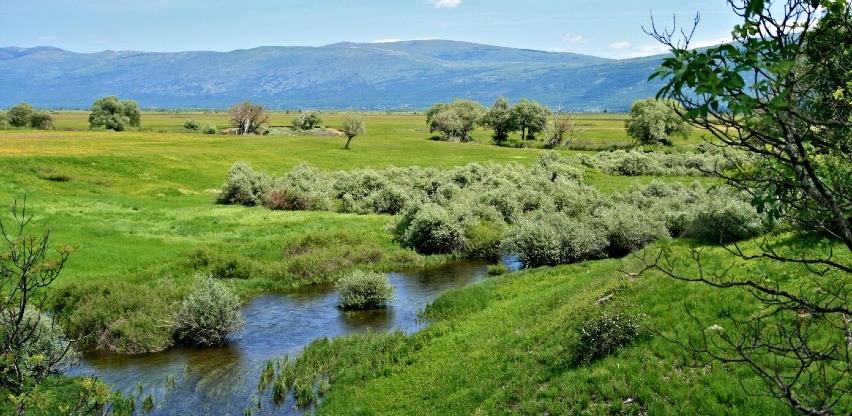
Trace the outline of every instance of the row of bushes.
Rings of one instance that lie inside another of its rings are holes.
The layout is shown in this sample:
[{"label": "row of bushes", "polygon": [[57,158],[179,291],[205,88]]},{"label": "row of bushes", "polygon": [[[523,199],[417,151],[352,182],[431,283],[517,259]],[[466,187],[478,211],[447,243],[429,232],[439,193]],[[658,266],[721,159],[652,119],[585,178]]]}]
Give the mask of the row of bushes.
[{"label": "row of bushes", "polygon": [[234,165],[219,198],[222,203],[266,206],[272,209],[303,210],[334,210],[343,212],[399,214],[392,230],[398,242],[423,254],[455,254],[470,257],[496,257],[502,252],[517,253],[527,266],[551,265],[626,254],[660,238],[686,236],[716,243],[734,241],[752,236],[762,231],[763,224],[756,211],[735,192],[723,189],[709,189],[697,184],[688,186],[655,182],[614,195],[603,195],[594,188],[581,183],[582,173],[571,160],[554,153],[545,153],[529,168],[516,165],[472,164],[448,170],[427,169],[414,167],[324,173],[306,165],[299,165],[284,176],[274,180],[244,164]]},{"label": "row of bushes", "polygon": [[672,153],[631,151],[618,150],[609,152],[599,152],[593,155],[581,154],[578,161],[584,166],[600,170],[605,173],[618,176],[709,176],[716,172],[722,171],[732,167],[731,157],[709,149],[702,152],[693,153],[687,152]]},{"label": "row of bushes", "polygon": [[6,112],[0,111],[0,129],[6,129],[10,127],[23,128],[27,127],[36,129],[49,130],[54,128],[52,115],[47,112],[37,110],[27,103],[21,103],[12,107]]}]

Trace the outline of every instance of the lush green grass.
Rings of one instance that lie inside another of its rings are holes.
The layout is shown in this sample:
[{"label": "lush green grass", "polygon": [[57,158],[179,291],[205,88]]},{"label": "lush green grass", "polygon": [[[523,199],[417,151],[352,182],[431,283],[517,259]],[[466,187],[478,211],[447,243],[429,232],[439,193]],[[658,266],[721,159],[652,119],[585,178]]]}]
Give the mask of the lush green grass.
[{"label": "lush green grass", "polygon": [[[488,131],[475,132],[480,143],[451,143],[429,140],[422,115],[369,115],[367,133],[357,138],[351,151],[342,150],[343,139],[330,137],[240,137],[180,132],[186,118],[224,123],[224,113],[198,114],[144,113],[143,128],[156,131],[102,132],[86,131],[86,112],[55,114],[58,131],[0,130],[0,203],[5,205],[26,195],[37,226],[54,230],[53,241],[76,248],[56,288],[65,312],[86,309],[111,311],[101,316],[75,316],[76,329],[105,331],[108,336],[132,338],[129,344],[107,337],[101,347],[139,351],[162,348],[168,340],[163,328],[152,323],[169,315],[169,302],[182,298],[197,272],[238,276],[229,283],[244,295],[330,280],[352,268],[392,270],[438,262],[443,258],[424,258],[393,243],[387,228],[391,217],[311,212],[274,212],[263,209],[215,205],[215,197],[229,167],[240,159],[260,170],[279,175],[303,161],[327,170],[410,165],[448,167],[477,162],[532,164],[541,150],[502,148],[488,144]],[[591,173],[588,181],[605,191],[619,190],[648,178],[612,177]],[[115,305],[127,291],[152,294],[135,297],[131,305],[116,310]],[[271,123],[287,124],[293,115],[275,113]],[[618,115],[600,116],[602,123],[621,123]],[[323,115],[328,124],[339,122],[339,114]],[[129,326],[107,329],[111,322],[132,322]],[[159,328],[152,331],[162,333],[151,337],[146,328]]]},{"label": "lush green grass", "polygon": [[[319,414],[339,415],[348,414],[419,415],[472,414],[791,414],[783,402],[752,394],[765,391],[762,382],[742,366],[698,363],[665,337],[683,341],[704,331],[686,313],[687,306],[705,325],[720,323],[721,310],[745,317],[755,311],[755,300],[743,292],[715,290],[700,284],[683,283],[654,273],[628,279],[620,270],[632,268],[632,259],[604,260],[552,268],[544,268],[492,278],[483,283],[446,293],[424,312],[434,323],[408,338],[401,334],[359,334],[331,340],[318,340],[296,361],[285,366],[297,392],[308,398],[322,398]],[[605,312],[619,311],[640,315],[644,332],[630,344],[608,356],[585,364],[572,359],[582,321]],[[742,272],[785,275],[792,285],[808,271],[787,265],[755,262],[739,264]],[[705,253],[705,265],[725,264],[732,259],[720,249]],[[694,269],[684,243],[675,243],[673,253],[683,255],[685,265]],[[319,391],[304,390],[305,385],[319,386]]]}]

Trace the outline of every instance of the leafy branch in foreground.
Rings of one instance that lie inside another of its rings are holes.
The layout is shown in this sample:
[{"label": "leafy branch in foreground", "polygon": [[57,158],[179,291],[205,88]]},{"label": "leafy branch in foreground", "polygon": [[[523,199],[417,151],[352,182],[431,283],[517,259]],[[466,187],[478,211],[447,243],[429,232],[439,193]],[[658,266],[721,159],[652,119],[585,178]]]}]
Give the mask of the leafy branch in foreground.
[{"label": "leafy branch in foreground", "polygon": [[[794,232],[791,238],[765,237],[752,241],[747,248],[733,243],[721,247],[735,259],[726,264],[710,262],[696,248],[689,259],[676,258],[665,247],[655,255],[641,255],[642,271],[655,270],[674,279],[705,284],[723,290],[743,290],[757,300],[758,309],[750,313],[742,311],[721,311],[724,325],[712,324],[700,337],[676,341],[695,355],[713,361],[744,364],[765,381],[768,395],[783,400],[800,413],[818,415],[846,413],[852,405],[850,303],[852,260],[852,42],[852,21],[849,2],[834,0],[788,0],[778,3],[759,0],[728,0],[729,7],[743,21],[732,30],[733,43],[702,49],[688,49],[699,19],[690,27],[659,30],[654,23],[647,33],[673,51],[651,78],[662,78],[665,83],[657,97],[673,100],[672,108],[689,123],[710,133],[711,145],[721,147],[724,155],[743,151],[750,157],[735,160],[713,173],[751,196],[753,205],[781,229]],[[765,271],[771,266],[804,271],[804,280],[787,279],[783,273]]]}]

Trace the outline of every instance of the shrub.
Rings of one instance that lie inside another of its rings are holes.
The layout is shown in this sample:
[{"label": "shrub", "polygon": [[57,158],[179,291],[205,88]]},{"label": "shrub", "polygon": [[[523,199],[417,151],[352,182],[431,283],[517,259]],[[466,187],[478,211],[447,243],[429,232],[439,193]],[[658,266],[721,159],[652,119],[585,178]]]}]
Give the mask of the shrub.
[{"label": "shrub", "polygon": [[140,127],[141,114],[137,102],[130,100],[121,100],[114,96],[108,96],[96,100],[92,105],[89,117],[90,129],[101,129],[119,131],[123,131],[131,127]]},{"label": "shrub", "polygon": [[608,250],[610,256],[623,256],[661,238],[668,237],[668,233],[664,223],[632,205],[620,204],[604,210],[597,216],[607,231],[609,243]]},{"label": "shrub", "polygon": [[318,112],[313,111],[306,111],[298,114],[292,121],[293,125],[296,129],[305,130],[309,130],[320,126],[322,122]]},{"label": "shrub", "polygon": [[236,256],[230,255],[229,256],[219,257],[214,257],[210,262],[210,276],[219,279],[246,279],[250,278],[252,274],[252,270],[249,264],[244,260]]},{"label": "shrub", "polygon": [[610,354],[620,348],[629,344],[640,335],[640,324],[641,316],[615,312],[603,312],[600,316],[589,319],[583,322],[579,329],[579,339],[573,350],[573,356],[575,363],[580,364],[587,363]]},{"label": "shrub", "polygon": [[200,346],[212,346],[221,345],[225,343],[229,334],[242,326],[244,319],[240,310],[240,303],[238,297],[227,287],[221,283],[209,277],[202,277],[197,282],[191,293],[181,303],[180,309],[176,317],[175,334],[176,339],[186,344]]},{"label": "shrub", "polygon": [[7,116],[6,112],[2,111],[0,111],[0,130],[4,130],[9,128],[8,116]]},{"label": "shrub", "polygon": [[53,119],[50,113],[44,112],[39,111],[32,114],[29,124],[31,128],[42,130],[52,130],[54,127],[53,123]]},{"label": "shrub", "polygon": [[501,222],[489,221],[478,221],[468,224],[465,228],[465,239],[467,242],[464,253],[468,258],[477,258],[494,259],[499,258],[502,238],[506,227]]},{"label": "shrub", "polygon": [[510,228],[503,242],[503,249],[507,252],[517,254],[526,267],[535,267],[549,265],[566,264],[588,259],[599,258],[603,255],[608,245],[606,231],[592,221],[571,218],[559,213],[541,213],[532,217],[526,217]]},{"label": "shrub", "polygon": [[249,206],[260,205],[271,186],[271,181],[268,176],[254,171],[249,165],[244,162],[237,162],[231,168],[225,183],[218,196],[217,201],[224,204],[237,204]]},{"label": "shrub", "polygon": [[66,286],[53,294],[54,313],[65,316],[68,322],[67,329],[70,336],[85,340],[84,346],[100,350],[134,354],[159,351],[169,346],[172,338],[170,330],[161,324],[168,319],[169,303],[173,293],[165,287],[160,287],[156,292],[148,287],[124,282],[98,282]]},{"label": "shrub", "polygon": [[285,176],[276,181],[272,188],[265,196],[264,205],[272,209],[295,210],[327,210],[331,208],[332,183],[328,176],[316,169],[302,162]]},{"label": "shrub", "polygon": [[508,267],[502,263],[490,265],[487,268],[487,276],[496,276],[505,274],[509,272]]},{"label": "shrub", "polygon": [[338,306],[345,310],[357,310],[374,309],[383,307],[393,299],[394,289],[390,283],[387,275],[380,273],[359,271],[355,271],[340,279],[337,284],[338,298]]},{"label": "shrub", "polygon": [[188,131],[196,131],[200,130],[201,126],[198,122],[192,119],[187,119],[183,124],[183,128]]},{"label": "shrub", "polygon": [[217,126],[213,124],[207,123],[201,128],[201,132],[204,134],[216,134],[218,131]]},{"label": "shrub", "polygon": [[[79,357],[78,352],[73,348],[59,325],[51,320],[48,316],[34,309],[27,308],[24,314],[23,322],[20,327],[24,331],[31,332],[28,340],[16,354],[18,354],[17,367],[11,367],[12,361],[0,360],[0,375],[12,371],[21,371],[28,378],[42,379],[51,374],[58,374],[75,363]],[[7,333],[13,324],[11,314],[3,312],[0,316],[0,340],[6,340],[11,334]]]},{"label": "shrub", "polygon": [[434,254],[451,253],[464,250],[467,244],[464,227],[457,219],[452,217],[445,208],[433,203],[428,203],[409,208],[401,215],[396,224],[394,230],[395,237],[403,246],[411,248],[422,254]]},{"label": "shrub", "polygon": [[8,124],[13,127],[29,127],[32,116],[35,112],[35,109],[27,103],[19,103],[9,109],[6,116],[8,120]]},{"label": "shrub", "polygon": [[628,120],[626,123],[627,133],[639,143],[644,144],[654,144],[659,143],[667,145],[672,144],[670,136],[674,134],[678,134],[685,138],[689,131],[688,125],[674,108],[677,104],[672,101],[657,100],[653,98],[634,102],[631,107]]},{"label": "shrub", "polygon": [[687,225],[684,235],[712,243],[729,243],[753,237],[761,233],[764,227],[760,216],[752,205],[733,195],[722,192],[718,192],[709,195],[693,208],[693,221]]}]

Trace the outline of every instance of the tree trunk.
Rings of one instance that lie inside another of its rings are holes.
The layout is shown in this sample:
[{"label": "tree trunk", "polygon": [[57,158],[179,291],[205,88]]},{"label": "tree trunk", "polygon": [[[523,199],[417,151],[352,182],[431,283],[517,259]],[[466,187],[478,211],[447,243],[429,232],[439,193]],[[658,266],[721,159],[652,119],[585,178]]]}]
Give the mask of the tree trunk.
[{"label": "tree trunk", "polygon": [[348,137],[345,145],[345,149],[348,150],[350,149],[350,144],[353,137]]}]

